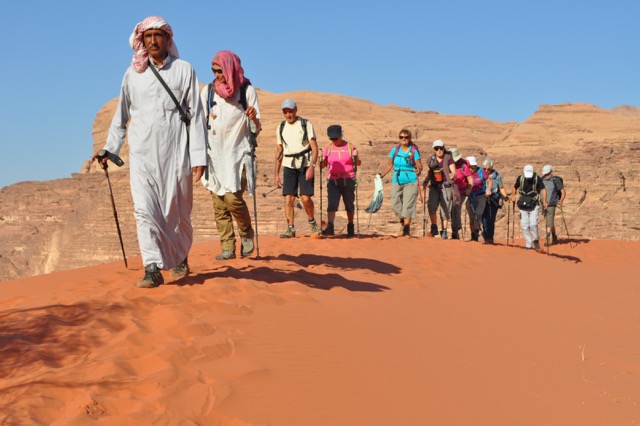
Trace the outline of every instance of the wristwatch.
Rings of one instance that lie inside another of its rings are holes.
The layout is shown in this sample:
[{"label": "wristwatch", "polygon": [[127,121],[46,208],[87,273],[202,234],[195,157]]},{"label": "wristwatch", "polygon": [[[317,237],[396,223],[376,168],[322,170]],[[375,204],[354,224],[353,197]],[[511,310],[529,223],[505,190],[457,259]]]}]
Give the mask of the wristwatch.
[{"label": "wristwatch", "polygon": [[315,168],[317,166],[315,165],[317,164],[313,163],[310,165]]}]

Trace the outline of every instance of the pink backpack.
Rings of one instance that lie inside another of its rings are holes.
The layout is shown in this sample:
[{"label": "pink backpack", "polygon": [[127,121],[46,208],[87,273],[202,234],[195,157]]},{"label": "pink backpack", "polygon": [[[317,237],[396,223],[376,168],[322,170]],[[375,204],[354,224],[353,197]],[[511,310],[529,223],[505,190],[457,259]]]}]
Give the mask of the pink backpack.
[{"label": "pink backpack", "polygon": [[456,175],[453,181],[460,190],[460,191],[464,191],[468,187],[467,175],[470,174],[470,166],[467,160],[463,159],[464,162],[461,168],[456,166]]}]

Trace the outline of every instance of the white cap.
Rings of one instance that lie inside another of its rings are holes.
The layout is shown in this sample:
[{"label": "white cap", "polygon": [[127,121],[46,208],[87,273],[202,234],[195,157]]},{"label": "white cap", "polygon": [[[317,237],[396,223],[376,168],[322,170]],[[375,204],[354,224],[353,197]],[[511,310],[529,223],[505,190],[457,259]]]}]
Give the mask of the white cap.
[{"label": "white cap", "polygon": [[295,109],[296,107],[297,106],[295,101],[291,99],[285,99],[282,103],[281,105],[281,109]]},{"label": "white cap", "polygon": [[544,166],[542,170],[542,175],[545,176],[553,171],[553,166],[548,164]]},{"label": "white cap", "polygon": [[470,166],[476,166],[478,165],[476,157],[472,156],[470,156],[466,158]]},{"label": "white cap", "polygon": [[526,178],[532,178],[534,174],[534,169],[532,165],[526,165],[523,170],[525,179]]},{"label": "white cap", "polygon": [[432,148],[439,147],[443,147],[445,146],[443,141],[441,140],[435,140],[432,144]]}]

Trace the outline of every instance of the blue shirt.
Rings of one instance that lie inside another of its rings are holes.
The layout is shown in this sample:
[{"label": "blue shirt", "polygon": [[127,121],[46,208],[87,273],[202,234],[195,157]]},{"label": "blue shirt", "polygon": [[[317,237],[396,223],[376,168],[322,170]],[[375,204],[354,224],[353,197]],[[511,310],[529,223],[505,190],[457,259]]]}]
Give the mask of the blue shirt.
[{"label": "blue shirt", "polygon": [[394,170],[392,179],[392,183],[403,185],[405,184],[417,182],[418,178],[415,172],[415,161],[420,160],[420,154],[418,149],[413,149],[413,162],[410,157],[412,150],[410,146],[407,152],[403,152],[402,148],[398,148],[394,159],[394,154],[396,150],[397,146],[393,146],[388,157],[393,159],[393,166]]}]

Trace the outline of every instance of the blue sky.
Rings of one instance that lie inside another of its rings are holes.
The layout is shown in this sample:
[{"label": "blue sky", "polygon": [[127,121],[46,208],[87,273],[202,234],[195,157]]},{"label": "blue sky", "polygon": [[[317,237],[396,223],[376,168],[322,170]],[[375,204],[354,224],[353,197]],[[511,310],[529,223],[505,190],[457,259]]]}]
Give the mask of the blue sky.
[{"label": "blue sky", "polygon": [[92,147],[92,124],[99,109],[119,93],[121,79],[132,58],[127,40],[135,24],[150,15],[163,15],[172,26],[181,57],[193,64],[201,82],[211,79],[210,61],[217,50],[231,49],[241,57],[247,75],[257,87],[276,93],[301,90],[336,93],[370,100],[383,105],[391,104],[449,114],[474,115],[497,121],[524,121],[542,104],[585,101],[607,109],[623,104],[640,106],[640,38],[636,33],[640,4],[637,0],[582,1],[545,0],[531,1],[437,1],[349,2],[329,0],[318,2],[245,1],[241,2],[189,1],[71,1],[53,2],[38,0],[6,3],[2,6],[4,45],[0,78],[3,100],[0,104],[2,151],[0,158],[0,187],[21,181],[58,179],[79,171],[84,160],[90,158]]}]

